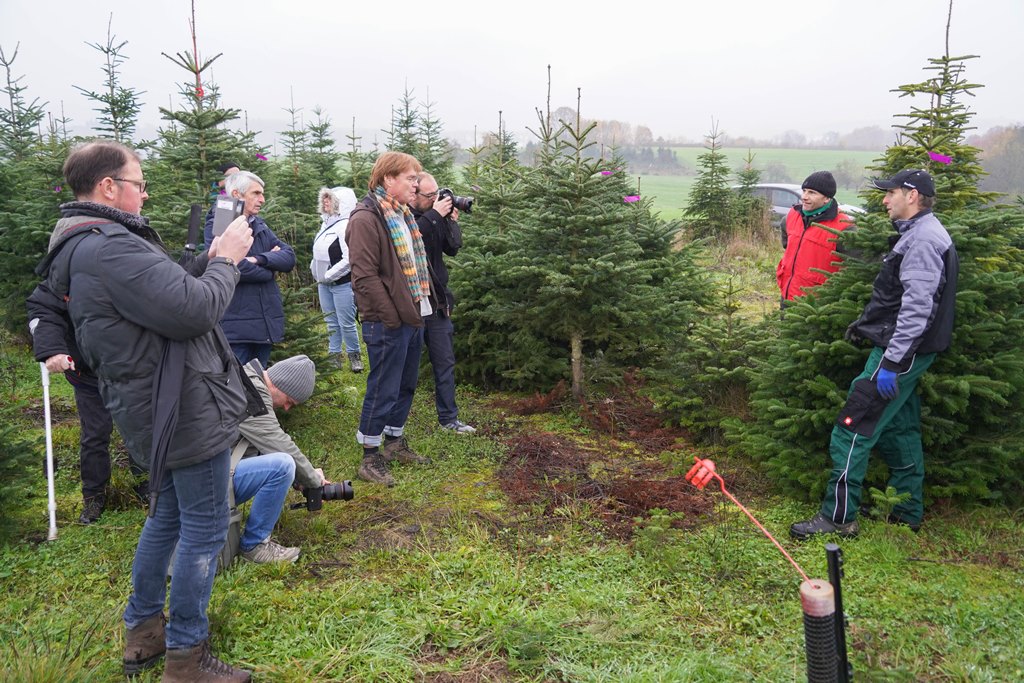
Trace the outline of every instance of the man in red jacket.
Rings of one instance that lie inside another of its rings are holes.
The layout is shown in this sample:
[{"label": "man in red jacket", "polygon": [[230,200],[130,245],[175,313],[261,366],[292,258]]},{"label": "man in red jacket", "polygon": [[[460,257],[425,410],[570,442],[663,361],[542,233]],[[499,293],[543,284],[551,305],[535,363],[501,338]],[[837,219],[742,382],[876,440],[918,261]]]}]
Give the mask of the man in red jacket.
[{"label": "man in red jacket", "polygon": [[787,215],[785,227],[787,242],[784,254],[777,267],[777,279],[783,306],[790,300],[808,293],[810,289],[825,282],[827,274],[816,271],[837,272],[835,249],[836,235],[825,228],[840,232],[850,225],[852,219],[838,210],[838,205],[834,198],[837,186],[833,175],[827,171],[816,171],[807,177],[801,187],[803,191],[801,202],[793,206]]}]

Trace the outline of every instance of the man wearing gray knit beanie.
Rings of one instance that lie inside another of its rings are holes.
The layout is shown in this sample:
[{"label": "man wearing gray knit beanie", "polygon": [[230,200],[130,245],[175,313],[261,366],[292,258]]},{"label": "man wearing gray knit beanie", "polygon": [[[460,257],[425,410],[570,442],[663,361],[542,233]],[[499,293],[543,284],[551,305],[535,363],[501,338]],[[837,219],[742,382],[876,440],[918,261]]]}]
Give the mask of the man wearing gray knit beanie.
[{"label": "man wearing gray knit beanie", "polygon": [[298,355],[279,361],[264,371],[256,358],[243,366],[246,374],[259,393],[267,410],[265,414],[247,418],[239,426],[240,439],[232,451],[232,478],[235,506],[252,498],[252,504],[238,545],[242,559],[257,563],[297,561],[301,548],[283,546],[270,539],[271,532],[279,517],[289,488],[294,484],[297,489],[316,488],[329,483],[321,469],[316,469],[281,426],[275,413],[275,408],[287,411],[308,399],[313,393],[315,381],[315,365],[306,355]]}]

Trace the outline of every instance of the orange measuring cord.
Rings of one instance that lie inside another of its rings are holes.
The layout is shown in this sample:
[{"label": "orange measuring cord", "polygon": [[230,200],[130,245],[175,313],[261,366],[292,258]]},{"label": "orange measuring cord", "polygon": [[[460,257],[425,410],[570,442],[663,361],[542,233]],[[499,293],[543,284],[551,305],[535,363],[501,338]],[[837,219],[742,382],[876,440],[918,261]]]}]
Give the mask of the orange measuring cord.
[{"label": "orange measuring cord", "polygon": [[798,564],[781,545],[749,511],[726,489],[725,483],[721,476],[716,473],[714,462],[708,459],[701,459],[695,455],[695,464],[685,476],[686,480],[693,484],[698,490],[702,490],[713,478],[719,482],[722,493],[726,496],[746,514],[751,520],[778,549],[801,575],[805,581],[812,583],[807,575]]}]

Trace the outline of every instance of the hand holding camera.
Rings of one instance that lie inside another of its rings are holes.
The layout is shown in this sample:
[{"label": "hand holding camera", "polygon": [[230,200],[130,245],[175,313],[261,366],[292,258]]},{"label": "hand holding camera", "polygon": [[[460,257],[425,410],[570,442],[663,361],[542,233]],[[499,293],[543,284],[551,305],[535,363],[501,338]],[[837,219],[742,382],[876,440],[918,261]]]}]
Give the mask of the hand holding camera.
[{"label": "hand holding camera", "polygon": [[434,207],[442,216],[446,216],[448,212],[446,211],[442,213],[437,207],[446,200],[450,200],[449,208],[453,207],[459,211],[463,211],[467,213],[471,213],[473,204],[475,200],[473,197],[466,197],[455,195],[453,191],[449,188],[443,188],[438,190],[437,199],[435,202]]},{"label": "hand holding camera", "polygon": [[236,218],[225,229],[224,233],[214,238],[210,245],[209,254],[211,258],[218,256],[229,258],[237,264],[245,258],[253,241],[252,231],[244,215]]},{"label": "hand holding camera", "polygon": [[433,210],[443,217],[448,217],[453,208],[453,201],[451,195],[441,195],[440,191],[433,205]]}]

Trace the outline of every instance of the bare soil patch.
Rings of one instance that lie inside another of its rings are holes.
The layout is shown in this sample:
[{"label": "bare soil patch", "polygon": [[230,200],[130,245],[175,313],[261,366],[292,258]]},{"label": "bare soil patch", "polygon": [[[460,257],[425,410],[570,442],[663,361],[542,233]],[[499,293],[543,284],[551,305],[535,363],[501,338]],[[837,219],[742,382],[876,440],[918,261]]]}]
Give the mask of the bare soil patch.
[{"label": "bare soil patch", "polygon": [[[520,429],[505,439],[510,452],[498,472],[500,486],[512,502],[521,505],[542,505],[546,515],[552,515],[556,509],[584,501],[593,509],[609,535],[628,540],[637,522],[655,508],[684,514],[674,525],[681,527],[695,527],[715,504],[714,496],[696,489],[654,455],[687,447],[689,436],[682,428],[665,426],[667,420],[656,412],[651,401],[640,393],[640,383],[628,375],[620,392],[579,409],[589,427],[599,433],[598,437],[572,439],[541,431]],[[504,406],[512,413],[527,415],[560,409],[566,394],[566,386],[560,385],[546,395],[538,395]]]},{"label": "bare soil patch", "polygon": [[695,489],[680,476],[668,474],[666,466],[659,462],[604,445],[594,447],[582,446],[551,434],[532,434],[517,436],[510,444],[510,453],[498,473],[501,488],[513,503],[524,505],[542,505],[546,515],[579,501],[587,501],[610,535],[627,540],[637,523],[649,511],[656,508],[685,514],[675,524],[680,527],[696,525],[715,505],[712,497]]}]

